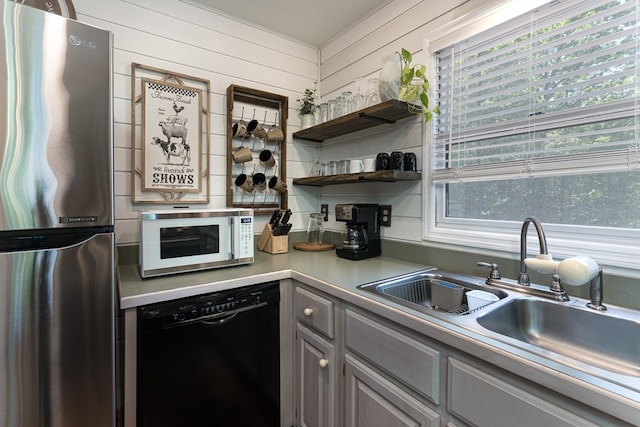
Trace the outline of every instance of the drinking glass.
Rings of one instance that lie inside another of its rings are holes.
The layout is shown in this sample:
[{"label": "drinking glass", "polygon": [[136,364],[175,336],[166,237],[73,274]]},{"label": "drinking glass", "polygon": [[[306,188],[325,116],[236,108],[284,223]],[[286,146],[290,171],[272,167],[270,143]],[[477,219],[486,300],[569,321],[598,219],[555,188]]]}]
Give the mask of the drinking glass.
[{"label": "drinking glass", "polygon": [[328,101],[328,115],[327,119],[330,120],[337,118],[336,113],[336,107],[337,101],[334,99]]},{"label": "drinking glass", "polygon": [[336,99],[336,118],[343,116],[345,114],[344,109],[345,105],[344,98],[343,96],[337,96]]},{"label": "drinking glass", "polygon": [[339,169],[339,161],[335,160],[331,160],[333,161],[329,161],[329,175],[335,175],[339,173],[338,171]]},{"label": "drinking glass", "polygon": [[341,93],[344,100],[344,104],[343,113],[345,115],[349,114],[353,112],[352,99],[352,92],[350,91],[345,91]]},{"label": "drinking glass", "polygon": [[318,176],[322,175],[322,165],[320,161],[317,157],[312,157],[311,160],[311,172],[310,176]]},{"label": "drinking glass", "polygon": [[357,111],[361,109],[365,108],[365,96],[361,92],[361,88],[360,88],[363,78],[364,77],[355,77],[354,81],[356,85],[356,91],[352,99],[352,111]]},{"label": "drinking glass", "polygon": [[367,101],[366,105],[371,106],[375,105],[381,102],[380,95],[379,96],[378,78],[373,78],[368,80],[368,88]]},{"label": "drinking glass", "polygon": [[324,215],[321,213],[311,213],[309,219],[307,233],[307,242],[314,244],[322,244],[323,234],[323,223]]},{"label": "drinking glass", "polygon": [[327,121],[328,119],[328,104],[326,103],[321,103],[320,106],[320,115],[321,123],[323,123]]},{"label": "drinking glass", "polygon": [[321,118],[321,107],[318,105],[317,104],[314,108],[313,113],[316,125],[322,123]]},{"label": "drinking glass", "polygon": [[338,173],[341,174],[345,174],[349,173],[349,160],[340,160],[339,163],[339,169]]}]

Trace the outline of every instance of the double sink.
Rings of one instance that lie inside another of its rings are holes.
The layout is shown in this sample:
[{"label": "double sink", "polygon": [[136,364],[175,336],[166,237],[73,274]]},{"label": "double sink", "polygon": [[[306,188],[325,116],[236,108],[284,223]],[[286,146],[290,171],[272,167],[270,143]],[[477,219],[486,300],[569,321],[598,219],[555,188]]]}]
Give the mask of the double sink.
[{"label": "double sink", "polygon": [[[635,389],[640,391],[640,314],[636,311],[610,306],[607,311],[601,312],[587,308],[585,300],[573,299],[568,302],[559,302],[525,295],[518,292],[508,292],[488,286],[482,278],[456,274],[435,269],[428,269],[359,286],[364,291],[371,292],[410,309],[431,315],[476,332],[485,337],[525,351],[616,382],[623,383],[627,386],[635,384]],[[496,295],[499,300],[471,312],[466,309],[466,295],[459,310],[444,311],[432,306],[430,301],[432,285],[440,281],[444,281],[464,287],[465,293],[471,290],[482,290]]]}]

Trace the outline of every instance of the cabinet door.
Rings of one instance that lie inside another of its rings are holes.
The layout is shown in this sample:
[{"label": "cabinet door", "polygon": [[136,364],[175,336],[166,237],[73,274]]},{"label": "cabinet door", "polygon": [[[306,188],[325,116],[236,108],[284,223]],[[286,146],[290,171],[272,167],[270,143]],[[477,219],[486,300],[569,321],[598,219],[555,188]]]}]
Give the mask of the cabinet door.
[{"label": "cabinet door", "polygon": [[448,411],[473,425],[499,427],[510,427],[516,425],[520,427],[536,427],[543,426],[566,427],[578,426],[585,427],[597,427],[595,424],[564,409],[497,378],[489,372],[485,372],[455,358],[449,358],[448,386],[449,384]]},{"label": "cabinet door", "polygon": [[345,427],[427,427],[425,426],[436,427],[440,422],[439,414],[352,356],[348,354],[345,357],[345,388],[346,392]]},{"label": "cabinet door", "polygon": [[319,335],[315,333],[298,323],[297,328],[297,349],[296,402],[298,425],[305,427],[333,427],[335,423],[335,353],[334,346]]}]

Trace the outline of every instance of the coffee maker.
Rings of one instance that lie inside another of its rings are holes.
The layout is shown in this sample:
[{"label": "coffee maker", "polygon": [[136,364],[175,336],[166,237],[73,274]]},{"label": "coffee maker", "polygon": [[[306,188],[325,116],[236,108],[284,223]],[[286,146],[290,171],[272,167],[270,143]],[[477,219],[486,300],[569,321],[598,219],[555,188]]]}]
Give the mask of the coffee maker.
[{"label": "coffee maker", "polygon": [[338,204],[335,206],[336,220],[346,222],[346,233],[341,247],[336,247],[336,253],[338,257],[354,260],[359,260],[379,256],[381,253],[380,230],[380,206],[377,204]]}]

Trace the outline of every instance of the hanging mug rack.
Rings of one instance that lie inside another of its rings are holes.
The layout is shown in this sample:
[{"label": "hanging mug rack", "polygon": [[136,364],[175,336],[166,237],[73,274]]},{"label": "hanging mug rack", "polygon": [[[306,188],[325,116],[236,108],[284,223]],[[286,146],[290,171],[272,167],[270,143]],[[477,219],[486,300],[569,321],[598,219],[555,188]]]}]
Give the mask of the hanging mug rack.
[{"label": "hanging mug rack", "polygon": [[288,196],[286,172],[286,125],[288,113],[288,97],[236,85],[230,85],[227,90],[227,182],[229,186],[227,192],[227,206],[237,208],[253,208],[256,215],[269,214],[276,208],[286,210],[288,206]]}]

